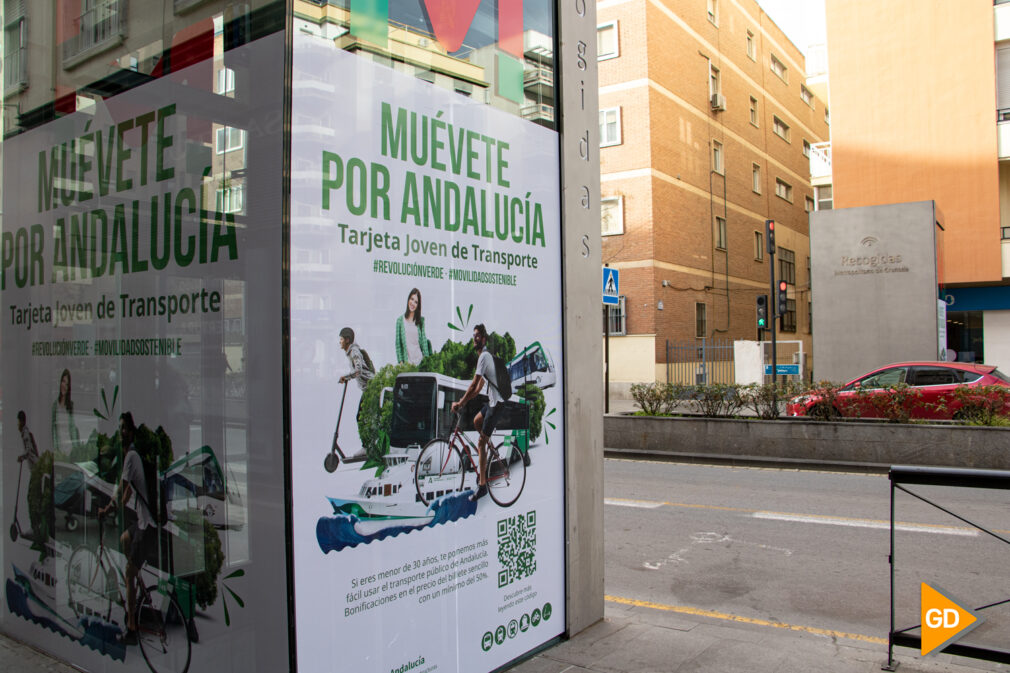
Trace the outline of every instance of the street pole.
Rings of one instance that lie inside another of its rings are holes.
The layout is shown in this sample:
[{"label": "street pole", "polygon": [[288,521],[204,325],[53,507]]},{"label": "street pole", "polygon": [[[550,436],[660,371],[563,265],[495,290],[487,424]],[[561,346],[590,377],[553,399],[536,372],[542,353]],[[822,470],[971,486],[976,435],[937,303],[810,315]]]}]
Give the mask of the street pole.
[{"label": "street pole", "polygon": [[603,315],[605,335],[605,413],[609,413],[610,390],[609,387],[609,353],[610,323],[610,305],[605,305],[603,309]]},{"label": "street pole", "polygon": [[773,220],[766,220],[766,228],[767,248],[769,255],[769,266],[770,282],[769,305],[770,327],[772,347],[772,381],[773,385],[772,392],[772,405],[774,413],[778,416],[777,397],[777,385],[778,381],[777,368],[777,352],[776,323],[778,319],[777,298],[775,279],[775,249],[774,230],[775,224]]}]

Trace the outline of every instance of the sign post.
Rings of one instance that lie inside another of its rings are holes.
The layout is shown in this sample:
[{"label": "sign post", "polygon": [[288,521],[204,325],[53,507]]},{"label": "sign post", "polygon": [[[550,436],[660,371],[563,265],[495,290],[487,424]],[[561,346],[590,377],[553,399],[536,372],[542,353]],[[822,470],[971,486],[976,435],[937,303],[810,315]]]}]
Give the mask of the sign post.
[{"label": "sign post", "polygon": [[608,267],[603,267],[602,299],[604,310],[605,354],[605,413],[609,413],[609,347],[611,307],[620,303],[619,286],[619,270]]}]

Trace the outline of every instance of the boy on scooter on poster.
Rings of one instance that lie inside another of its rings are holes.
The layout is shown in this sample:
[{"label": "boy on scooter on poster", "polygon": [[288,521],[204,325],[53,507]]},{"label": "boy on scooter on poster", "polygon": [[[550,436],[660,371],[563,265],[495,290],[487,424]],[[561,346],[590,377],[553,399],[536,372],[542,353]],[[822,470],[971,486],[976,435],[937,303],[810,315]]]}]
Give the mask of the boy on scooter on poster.
[{"label": "boy on scooter on poster", "polygon": [[27,460],[29,464],[29,469],[33,468],[38,461],[40,456],[35,439],[27,426],[26,415],[23,410],[19,410],[17,417],[18,429],[21,435],[24,451],[17,459],[19,463],[23,462]]}]

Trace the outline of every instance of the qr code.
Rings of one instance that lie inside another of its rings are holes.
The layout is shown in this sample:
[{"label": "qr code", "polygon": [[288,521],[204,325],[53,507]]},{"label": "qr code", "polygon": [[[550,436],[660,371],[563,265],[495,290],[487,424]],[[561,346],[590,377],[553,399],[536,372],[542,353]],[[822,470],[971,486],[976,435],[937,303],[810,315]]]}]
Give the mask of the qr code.
[{"label": "qr code", "polygon": [[502,569],[498,574],[498,587],[501,588],[532,575],[536,569],[536,514],[535,510],[525,514],[509,517],[499,521],[497,525],[498,551],[498,559]]}]

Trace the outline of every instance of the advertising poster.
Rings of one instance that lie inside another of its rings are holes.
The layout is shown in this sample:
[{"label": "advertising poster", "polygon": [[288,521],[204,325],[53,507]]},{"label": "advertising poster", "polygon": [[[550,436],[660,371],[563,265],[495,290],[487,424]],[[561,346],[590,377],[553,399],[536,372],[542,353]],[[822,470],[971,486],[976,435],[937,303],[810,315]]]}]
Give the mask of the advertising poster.
[{"label": "advertising poster", "polygon": [[[277,34],[224,53],[219,29],[215,35],[218,56],[109,97],[78,95],[77,111],[4,142],[2,261],[3,515],[2,630],[89,671],[282,671],[287,665],[286,603],[283,512],[280,317],[282,34]],[[248,86],[255,68],[258,90]]]},{"label": "advertising poster", "polygon": [[[471,96],[342,48],[331,39],[295,31],[292,142],[291,300],[293,512],[298,666],[301,671],[352,670],[439,673],[491,671],[564,632],[564,578],[561,272],[558,139],[555,132],[487,103],[481,90]],[[478,482],[476,416],[487,399],[489,378],[507,393],[497,405],[486,474],[489,495],[472,501]],[[456,414],[454,408],[474,381],[479,359],[474,336],[483,344],[483,327],[494,366],[481,377],[482,392]]]}]

